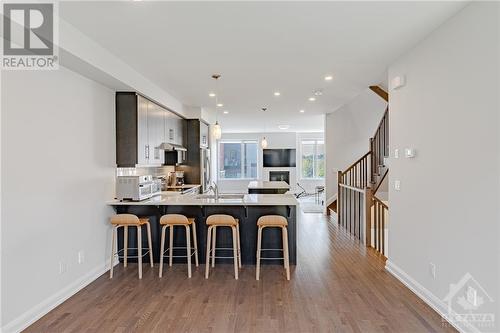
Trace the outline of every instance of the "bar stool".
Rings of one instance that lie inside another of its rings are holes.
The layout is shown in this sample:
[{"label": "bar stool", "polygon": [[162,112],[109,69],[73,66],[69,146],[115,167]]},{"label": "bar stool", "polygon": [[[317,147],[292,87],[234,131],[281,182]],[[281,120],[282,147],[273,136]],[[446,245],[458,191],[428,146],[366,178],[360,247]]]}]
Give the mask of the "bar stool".
[{"label": "bar stool", "polygon": [[[260,260],[263,259],[273,260],[276,259],[283,259],[286,272],[286,276],[287,280],[290,280],[289,255],[288,245],[287,220],[285,217],[277,215],[267,215],[259,218],[257,222],[258,229],[257,252],[256,280],[259,280],[260,274]],[[281,228],[282,234],[283,249],[261,249],[262,236],[262,232],[265,227],[269,228],[272,227]],[[283,251],[283,258],[261,258],[261,251]]]},{"label": "bar stool", "polygon": [[[120,258],[124,258],[124,267],[127,267],[128,243],[128,227],[137,227],[137,248],[129,248],[132,249],[137,249],[137,255],[129,258],[138,258],[138,265],[139,279],[142,279],[142,258],[149,253],[151,267],[153,267],[153,258],[152,249],[151,230],[149,220],[148,218],[140,218],[132,214],[116,214],[109,219],[113,227],[112,232],[112,237],[110,271],[110,279],[113,278],[114,256],[116,255]],[[123,249],[115,252],[115,244],[117,235],[117,231],[119,227],[124,227],[124,244]],[[146,225],[147,229],[148,243],[148,249],[146,253],[142,253],[142,225]],[[119,254],[123,251],[123,257]]]},{"label": "bar stool", "polygon": [[[238,268],[241,268],[241,256],[240,243],[239,224],[239,220],[229,215],[220,214],[216,214],[208,217],[205,223],[209,226],[207,232],[206,262],[205,278],[208,279],[210,262],[210,255],[212,258],[212,267],[215,267],[215,258],[234,258],[234,269],[235,279],[238,280]],[[215,252],[218,250],[231,250],[231,248],[216,248],[216,231],[218,227],[230,227],[232,230],[233,252],[233,256],[221,257],[216,257]]]},{"label": "bar stool", "polygon": [[[162,228],[161,241],[160,260],[159,277],[162,278],[163,262],[166,252],[169,251],[169,266],[172,266],[172,261],[174,257],[187,257],[188,271],[188,278],[191,278],[192,274],[191,269],[191,257],[195,255],[195,264],[198,268],[198,254],[195,218],[187,218],[186,216],[178,214],[166,214],[161,217],[160,224],[164,226]],[[181,226],[185,227],[186,233],[186,237],[187,247],[173,247],[173,236],[174,226]],[[166,228],[170,226],[169,241],[169,249],[164,250]],[[186,256],[173,256],[173,249],[186,249]],[[190,228],[192,231],[194,246],[194,251],[191,250],[191,237]]]}]

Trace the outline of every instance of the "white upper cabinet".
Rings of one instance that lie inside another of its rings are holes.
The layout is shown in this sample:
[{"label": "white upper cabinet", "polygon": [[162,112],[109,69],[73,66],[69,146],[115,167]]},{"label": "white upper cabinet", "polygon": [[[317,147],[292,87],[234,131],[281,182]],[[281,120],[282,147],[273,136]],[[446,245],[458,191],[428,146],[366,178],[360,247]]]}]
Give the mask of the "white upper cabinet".
[{"label": "white upper cabinet", "polygon": [[137,165],[150,165],[150,146],[149,142],[148,119],[148,105],[149,101],[142,96],[138,96],[137,101]]},{"label": "white upper cabinet", "polygon": [[165,124],[164,121],[164,117],[165,111],[161,107],[150,101],[148,101],[148,139],[150,147],[150,151],[149,162],[150,165],[159,165],[163,164],[164,160],[164,152],[158,148],[164,140],[164,136],[165,132],[164,128]]}]

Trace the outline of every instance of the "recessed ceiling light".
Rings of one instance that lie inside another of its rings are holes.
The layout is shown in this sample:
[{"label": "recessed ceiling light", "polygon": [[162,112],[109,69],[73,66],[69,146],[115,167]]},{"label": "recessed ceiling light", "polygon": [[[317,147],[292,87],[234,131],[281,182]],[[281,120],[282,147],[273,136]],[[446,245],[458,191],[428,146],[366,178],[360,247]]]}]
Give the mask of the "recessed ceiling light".
[{"label": "recessed ceiling light", "polygon": [[274,96],[280,96],[280,92],[279,91],[275,91],[277,92],[274,92]]},{"label": "recessed ceiling light", "polygon": [[315,101],[317,99],[315,97],[311,97],[307,100],[311,101]]},{"label": "recessed ceiling light", "polygon": [[333,76],[331,75],[326,75],[324,78],[325,81],[331,81],[333,78]]},{"label": "recessed ceiling light", "polygon": [[323,94],[322,90],[316,90],[315,92],[314,90],[314,95],[317,96],[321,96]]},{"label": "recessed ceiling light", "polygon": [[222,107],[225,105],[223,103],[219,103],[218,102],[217,107]]},{"label": "recessed ceiling light", "polygon": [[225,114],[228,114],[230,112],[226,110],[222,112]]},{"label": "recessed ceiling light", "polygon": [[214,97],[217,95],[215,93],[211,92],[210,94],[209,92],[209,97]]},{"label": "recessed ceiling light", "polygon": [[290,128],[290,125],[280,125],[277,127],[281,130],[286,130]]},{"label": "recessed ceiling light", "polygon": [[301,113],[304,113],[306,111],[302,109],[298,111]]}]

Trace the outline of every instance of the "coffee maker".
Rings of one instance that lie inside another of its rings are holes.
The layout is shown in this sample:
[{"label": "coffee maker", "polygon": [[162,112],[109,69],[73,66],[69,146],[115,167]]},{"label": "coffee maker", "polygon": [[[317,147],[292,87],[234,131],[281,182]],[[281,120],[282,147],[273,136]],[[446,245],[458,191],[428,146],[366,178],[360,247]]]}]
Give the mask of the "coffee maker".
[{"label": "coffee maker", "polygon": [[172,186],[183,186],[184,184],[184,171],[174,171],[176,172],[171,172],[169,176],[169,185]]}]

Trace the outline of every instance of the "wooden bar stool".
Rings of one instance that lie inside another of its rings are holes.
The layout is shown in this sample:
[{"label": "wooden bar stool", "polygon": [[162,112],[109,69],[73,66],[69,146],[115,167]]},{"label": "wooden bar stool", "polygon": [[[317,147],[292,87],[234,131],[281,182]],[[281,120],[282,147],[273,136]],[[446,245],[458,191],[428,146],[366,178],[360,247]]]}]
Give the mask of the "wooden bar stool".
[{"label": "wooden bar stool", "polygon": [[[288,245],[287,220],[285,217],[277,215],[267,215],[259,218],[257,222],[258,229],[257,252],[256,280],[259,280],[260,274],[260,259],[266,260],[283,259],[286,272],[286,280],[290,280],[289,256]],[[267,227],[267,228],[272,227],[281,228],[282,234],[283,249],[261,249],[262,235],[262,230]],[[261,251],[283,251],[283,258],[261,258]]]},{"label": "wooden bar stool", "polygon": [[[148,218],[140,218],[132,214],[118,214],[111,217],[110,222],[113,226],[112,233],[110,272],[110,278],[113,278],[114,256],[116,255],[120,258],[124,258],[124,267],[127,267],[128,243],[128,227],[137,227],[137,248],[129,248],[132,249],[137,249],[137,255],[129,258],[138,258],[138,263],[139,279],[142,279],[142,258],[149,253],[151,267],[153,267],[153,262],[152,243],[150,222]],[[124,245],[122,250],[115,251],[115,244],[117,236],[117,231],[119,227],[124,227]],[[146,225],[147,229],[148,243],[148,249],[146,253],[142,253],[142,225]],[[123,251],[123,257],[119,254]]]},{"label": "wooden bar stool", "polygon": [[[234,269],[235,279],[238,279],[238,268],[241,268],[241,254],[240,245],[239,222],[238,220],[229,215],[216,214],[208,217],[205,223],[209,226],[207,232],[206,262],[205,278],[208,279],[209,274],[210,256],[212,259],[212,267],[215,267],[215,258],[234,258]],[[216,231],[218,227],[230,227],[232,230],[232,234],[233,248],[216,248]],[[215,256],[216,250],[233,250],[233,256],[219,257]]]},{"label": "wooden bar stool", "polygon": [[[188,266],[188,278],[191,278],[192,274],[191,269],[191,257],[195,255],[195,264],[198,268],[198,254],[195,218],[187,218],[186,216],[178,214],[167,214],[161,217],[160,222],[162,226],[160,260],[159,277],[162,278],[163,260],[166,252],[169,251],[169,266],[172,266],[172,261],[174,257],[186,257]],[[181,226],[185,227],[186,233],[186,237],[187,247],[173,247],[173,232],[174,226]],[[170,226],[169,241],[169,249],[164,250],[166,228]],[[173,249],[186,249],[186,256],[173,256]],[[194,251],[192,251],[191,244],[191,235],[190,228],[192,231],[194,246]]]}]

